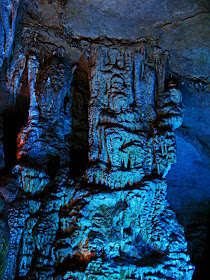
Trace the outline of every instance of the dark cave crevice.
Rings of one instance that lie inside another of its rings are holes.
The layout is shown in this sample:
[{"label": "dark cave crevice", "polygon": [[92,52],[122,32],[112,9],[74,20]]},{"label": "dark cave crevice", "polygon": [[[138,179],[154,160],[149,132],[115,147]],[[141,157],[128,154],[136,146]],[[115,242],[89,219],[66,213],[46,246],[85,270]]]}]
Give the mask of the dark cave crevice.
[{"label": "dark cave crevice", "polygon": [[1,172],[1,173],[6,174],[10,173],[12,168],[17,164],[17,160],[16,156],[17,150],[17,140],[16,140],[19,132],[20,132],[21,127],[26,126],[28,120],[29,100],[26,96],[20,95],[17,98],[15,106],[12,110],[8,111],[5,112],[3,116],[3,143],[4,151],[5,167]]},{"label": "dark cave crevice", "polygon": [[88,77],[88,65],[83,56],[79,60],[77,69],[75,70],[71,86],[72,86],[71,93],[72,91],[72,110],[71,108],[72,116],[72,130],[70,142],[71,143],[70,150],[70,173],[73,178],[76,178],[80,176],[84,175],[88,162],[88,133],[89,129],[88,116],[88,104],[90,96],[89,82]]},{"label": "dark cave crevice", "polygon": [[206,275],[207,276],[209,271],[208,267],[210,262],[210,209],[207,209],[206,213],[202,215],[206,215],[206,220],[202,222],[204,223],[198,223],[200,222],[188,226],[185,231],[186,231],[186,239],[188,243],[188,248],[190,255],[191,261],[195,267],[195,269],[192,280],[199,280],[206,279]]}]

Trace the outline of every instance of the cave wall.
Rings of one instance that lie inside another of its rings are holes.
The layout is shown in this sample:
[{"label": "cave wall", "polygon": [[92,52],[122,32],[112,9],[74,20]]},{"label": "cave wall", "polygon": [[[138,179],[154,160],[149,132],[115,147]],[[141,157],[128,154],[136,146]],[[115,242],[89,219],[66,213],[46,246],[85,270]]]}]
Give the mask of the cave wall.
[{"label": "cave wall", "polygon": [[[201,279],[207,272],[209,235],[209,212],[208,103],[209,86],[208,51],[209,39],[207,27],[209,19],[208,1],[166,1],[164,5],[161,1],[147,2],[95,1],[1,1],[0,32],[1,63],[0,84],[0,126],[1,208],[1,245],[0,260],[2,264],[1,278],[5,271],[4,279],[83,279],[86,274],[87,279],[125,279],[194,279]],[[178,225],[174,211],[183,227]],[[190,264],[189,253],[195,268]],[[173,210],[169,208],[168,199]],[[184,228],[188,247],[184,235]]]}]

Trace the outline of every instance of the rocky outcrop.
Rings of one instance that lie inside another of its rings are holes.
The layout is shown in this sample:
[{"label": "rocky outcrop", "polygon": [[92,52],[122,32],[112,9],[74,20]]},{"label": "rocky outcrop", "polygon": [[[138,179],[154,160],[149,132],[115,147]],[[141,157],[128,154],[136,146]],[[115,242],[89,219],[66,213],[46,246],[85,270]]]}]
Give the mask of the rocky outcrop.
[{"label": "rocky outcrop", "polygon": [[[71,237],[68,241],[69,245],[72,249],[72,253],[69,257],[74,258],[78,262],[82,262],[87,265],[84,275],[87,273],[89,277],[104,279],[114,277],[117,279],[137,279],[143,276],[145,280],[154,277],[161,280],[160,275],[163,277],[180,278],[190,278],[192,274],[192,268],[188,262],[189,258],[186,254],[186,243],[183,239],[183,230],[177,223],[173,212],[167,208],[167,204],[165,204],[165,193],[166,187],[165,182],[158,181],[147,182],[137,189],[95,193],[81,191],[76,191],[67,208],[70,210],[68,216],[61,219],[61,228],[62,233],[71,232]],[[178,267],[172,265],[176,258]],[[76,275],[75,271],[69,272],[71,276]],[[78,203],[84,207],[78,209]]]},{"label": "rocky outcrop", "polygon": [[[192,279],[195,266],[191,264],[184,232],[166,198],[167,190],[166,177],[172,164],[176,162],[176,131],[183,123],[183,102],[188,103],[189,90],[193,87],[204,95],[208,88],[207,60],[203,59],[208,39],[204,36],[201,45],[193,31],[194,22],[202,30],[200,19],[207,21],[208,4],[203,1],[199,4],[186,0],[178,4],[165,1],[165,6],[159,1],[149,3],[132,1],[126,3],[105,1],[55,1],[22,1],[1,1],[0,34],[1,65],[0,82],[1,97],[0,105],[0,141],[0,166],[2,177],[0,188],[0,238],[1,242],[0,255],[0,278],[9,280],[16,279],[163,279]],[[12,160],[12,173],[8,166],[8,145],[7,138],[14,125],[6,119],[10,110],[20,119],[18,113],[24,110],[27,117],[14,124],[17,141],[16,160]],[[193,128],[188,104],[184,125],[179,131],[179,135],[199,136],[202,151],[206,150],[207,137],[201,135],[205,127]],[[191,224],[187,229],[190,253],[195,254],[194,244],[205,241],[206,226]],[[189,217],[185,207],[173,202],[173,191],[168,195],[179,216],[183,209],[182,221],[186,226]],[[176,171],[180,178],[168,177],[176,189],[180,187],[181,178],[186,178],[183,171]],[[196,52],[192,55],[192,46],[186,50],[187,41],[180,38],[192,38],[195,43]],[[186,143],[178,137],[178,146],[186,147]],[[198,227],[203,234],[200,239],[195,233]],[[200,251],[193,258],[199,257]],[[190,160],[185,166],[190,166]]]},{"label": "rocky outcrop", "polygon": [[140,181],[147,176],[159,175],[165,177],[176,156],[173,130],[181,125],[182,121],[182,115],[181,94],[176,88],[169,88],[167,92],[164,92],[164,85],[166,73],[167,54],[155,47],[151,50],[149,44],[142,41],[129,46],[123,47],[123,45],[111,43],[107,46],[95,44],[91,47],[90,60],[91,65],[90,76],[90,87],[91,93],[89,107],[89,143],[90,147],[89,156],[90,166],[86,173],[87,182],[94,182],[103,184],[113,188],[122,188],[127,185],[132,185]]},{"label": "rocky outcrop", "polygon": [[[166,185],[165,178],[172,163],[176,162],[176,146],[174,132],[182,123],[182,96],[174,80],[167,80],[167,55],[151,41],[140,40],[134,42],[99,39],[91,41],[83,40],[76,43],[83,55],[78,62],[78,68],[74,78],[75,63],[43,48],[42,44],[34,45],[33,53],[27,51],[21,59],[24,71],[18,73],[19,85],[23,76],[27,78],[27,87],[30,100],[27,125],[21,129],[17,139],[18,148],[17,153],[18,164],[13,168],[14,184],[19,186],[11,201],[5,196],[8,202],[8,216],[11,238],[8,257],[9,261],[4,279],[26,279],[81,279],[85,277],[89,279],[176,279],[191,280],[194,268],[190,263],[183,229],[178,223],[166,200]],[[88,165],[80,171],[72,181],[74,159],[70,150],[77,151],[86,150],[89,145]],[[79,72],[86,83],[89,79],[90,96],[84,85],[80,86]],[[80,92],[84,94],[84,99],[77,99]],[[86,110],[88,97],[88,117]]]},{"label": "rocky outcrop", "polygon": [[18,146],[17,159],[30,165],[42,165],[42,169],[49,173],[56,172],[59,168],[68,164],[69,162],[69,139],[71,131],[71,118],[70,89],[71,77],[72,75],[70,70],[71,64],[69,64],[56,57],[47,58],[43,65],[40,66],[36,56],[30,56],[28,62],[28,73],[30,96],[30,106],[27,127],[23,128],[19,135],[17,140]]},{"label": "rocky outcrop", "polygon": [[0,171],[3,167],[4,168],[5,165],[4,158],[3,141],[3,119],[4,118],[0,117]]},{"label": "rocky outcrop", "polygon": [[0,192],[0,278],[3,279],[6,268],[8,264],[8,257],[7,259],[9,240],[9,230],[7,218],[7,213],[6,204],[3,196]]},{"label": "rocky outcrop", "polygon": [[17,21],[18,16],[18,12],[21,5],[21,0],[2,0],[0,4],[0,19],[1,17],[0,24],[0,67],[1,67],[5,58],[9,59],[11,55],[13,46],[13,42],[15,35],[15,30],[18,20]]},{"label": "rocky outcrop", "polygon": [[115,191],[111,191],[89,186],[85,183],[76,183],[69,179],[68,169],[62,169],[53,181],[47,185],[41,196],[34,197],[28,193],[24,195],[27,200],[27,205],[17,203],[18,195],[14,201],[9,203],[9,219],[10,227],[16,226],[12,232],[8,267],[5,279],[11,279],[15,267],[20,279],[69,279],[81,279],[85,277],[97,279],[108,279],[113,276],[117,279],[137,279],[142,276],[146,279],[190,279],[194,270],[187,253],[187,244],[184,238],[184,230],[178,223],[174,214],[166,201],[166,185],[164,181],[156,180],[146,182],[135,189]]},{"label": "rocky outcrop", "polygon": [[147,2],[142,0],[136,1],[134,0],[121,2],[121,0],[111,1],[98,1],[90,0],[68,1],[39,1],[30,1],[24,19],[25,26],[30,29],[36,30],[37,39],[56,44],[61,48],[62,42],[67,47],[66,43],[73,37],[79,38],[84,37],[95,38],[101,36],[105,36],[111,38],[135,40],[142,37],[153,38],[158,44],[162,48],[170,51],[171,55],[170,68],[177,74],[190,78],[200,79],[208,83],[209,69],[208,51],[209,41],[208,31],[209,13],[209,1],[203,0],[198,1],[184,0],[183,2],[166,0],[164,3],[160,0]]}]

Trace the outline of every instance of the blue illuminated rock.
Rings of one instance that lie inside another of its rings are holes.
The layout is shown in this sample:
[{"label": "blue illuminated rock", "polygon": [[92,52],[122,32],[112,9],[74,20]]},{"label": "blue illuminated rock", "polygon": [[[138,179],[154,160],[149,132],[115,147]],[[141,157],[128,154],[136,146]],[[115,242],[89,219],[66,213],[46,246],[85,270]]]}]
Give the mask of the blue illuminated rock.
[{"label": "blue illuminated rock", "polygon": [[18,148],[17,157],[20,162],[25,162],[26,164],[41,165],[45,172],[52,174],[62,167],[68,164],[70,159],[69,158],[70,146],[69,139],[71,131],[71,126],[70,97],[70,86],[72,73],[71,72],[69,64],[54,56],[50,57],[47,62],[45,61],[41,66],[36,56],[31,56],[28,62],[28,79],[30,95],[30,103],[28,123],[26,127],[22,128],[17,140],[18,144]]},{"label": "blue illuminated rock", "polygon": [[1,67],[5,58],[9,58],[11,54],[13,45],[13,41],[15,36],[15,30],[17,22],[18,15],[18,11],[21,3],[21,0],[2,0],[0,3],[0,13],[1,17],[0,24],[0,67]]},{"label": "blue illuminated rock", "polygon": [[[166,199],[167,186],[165,178],[172,164],[176,162],[176,144],[174,130],[182,125],[182,95],[175,80],[169,80],[168,58],[170,53],[157,46],[170,24],[171,12],[176,8],[176,13],[172,20],[183,22],[186,18],[178,15],[180,10],[171,4],[162,20],[158,12],[166,9],[157,0],[154,6],[159,8],[150,9],[145,13],[140,9],[141,3],[146,10],[148,3],[132,1],[123,6],[118,0],[111,8],[110,2],[102,1],[99,8],[95,0],[83,14],[81,5],[87,6],[87,1],[21,1],[13,1],[5,0],[1,2],[0,21],[0,64],[4,79],[5,93],[12,97],[15,109],[21,96],[29,100],[28,118],[17,135],[17,160],[12,172],[4,182],[0,189],[6,201],[1,196],[0,223],[1,242],[0,261],[2,265],[1,277],[5,271],[4,280],[23,279],[37,280],[56,279],[100,279],[191,280],[195,268],[190,262],[183,228],[178,222]],[[107,15],[110,10],[119,12],[118,17],[110,16],[111,21],[104,24],[110,27],[109,33],[113,36],[102,37],[100,14]],[[93,18],[100,23],[90,30],[91,19],[84,25],[84,19],[92,11],[97,11]],[[2,146],[2,126],[0,126],[0,168],[3,167],[4,153]],[[138,17],[145,20],[153,10],[150,21],[140,27]],[[18,14],[25,10],[20,27],[16,32]],[[132,17],[131,28],[127,30],[126,18],[128,14]],[[195,5],[191,3],[191,12],[186,12],[188,17],[194,17]],[[193,1],[186,0],[180,5],[184,8]],[[156,33],[153,39],[150,32],[144,31],[145,27]],[[10,235],[9,240],[6,220],[8,220]],[[135,29],[135,34],[130,36],[130,31]],[[176,63],[172,60],[176,71]],[[198,12],[203,13],[204,7]],[[89,27],[90,33],[86,33]]]},{"label": "blue illuminated rock", "polygon": [[176,148],[173,130],[182,125],[182,96],[180,91],[176,89],[163,90],[166,76],[167,53],[143,40],[125,47],[118,41],[117,43],[108,41],[103,44],[98,43],[91,46],[90,57],[91,66],[90,73],[90,89],[91,93],[89,107],[89,156],[90,166],[86,173],[86,178],[88,182],[93,182],[105,185],[113,189],[122,188],[127,185],[132,185],[139,182],[146,176],[152,176],[156,174],[165,177],[172,163],[176,162]]},{"label": "blue illuminated rock", "polygon": [[[83,261],[87,266],[85,273],[89,279],[107,279],[117,277],[114,279],[137,279],[144,276],[144,279],[165,279],[169,278],[174,279],[191,279],[194,270],[190,263],[190,259],[187,253],[187,244],[184,238],[184,230],[178,223],[172,210],[168,208],[168,205],[165,199],[166,191],[166,184],[162,181],[157,180],[144,183],[137,189],[115,191],[97,192],[90,189],[88,193],[76,188],[74,195],[67,206],[69,212],[67,217],[61,219],[61,233],[71,233],[66,240],[69,245],[69,259],[75,259],[78,263]],[[74,275],[77,280],[77,269],[69,275]],[[64,242],[64,249],[67,247]]]},{"label": "blue illuminated rock", "polygon": [[[86,66],[90,76],[89,125],[88,143],[89,147],[89,162],[84,175],[71,180],[69,165],[72,159],[70,147],[77,150],[80,135],[76,133],[72,138],[78,119],[72,120],[72,106],[84,107],[83,100],[74,102],[76,91],[71,91],[71,83],[75,67],[56,56],[44,51],[45,60],[39,60],[40,45],[36,46],[36,54],[29,55],[25,67],[27,71],[30,99],[28,122],[21,130],[17,140],[18,146],[17,159],[19,164],[14,167],[13,171],[20,194],[24,195],[25,201],[21,206],[16,204],[17,196],[9,205],[9,225],[12,232],[9,257],[10,262],[5,275],[5,279],[16,272],[19,277],[31,279],[81,279],[86,276],[90,279],[152,279],[191,279],[194,269],[190,263],[183,228],[177,221],[166,200],[166,184],[164,180],[171,166],[176,160],[176,146],[174,130],[182,124],[182,93],[171,83],[165,88],[167,55],[149,41],[140,40],[125,47],[126,41],[114,41],[101,39],[92,43],[81,41],[79,46],[84,48],[90,67]],[[83,111],[78,116],[85,125]],[[85,61],[80,60],[79,67]],[[80,148],[86,146],[82,143]]]},{"label": "blue illuminated rock", "polygon": [[7,260],[9,245],[9,231],[7,217],[7,213],[6,204],[4,198],[0,192],[0,278],[3,279],[6,268],[8,264],[8,258]]},{"label": "blue illuminated rock", "polygon": [[3,119],[4,118],[0,117],[0,171],[3,167],[4,168],[5,165],[4,158],[3,141]]},{"label": "blue illuminated rock", "polygon": [[[18,191],[13,198],[13,200],[8,203],[8,220],[10,235],[10,239],[8,255],[8,264],[5,272],[4,279],[14,279],[18,269],[19,272],[19,268],[18,257],[19,251],[22,245],[21,241],[23,237],[23,235],[25,228],[25,223],[28,217],[29,217],[28,208],[28,202],[26,198],[27,197],[24,197],[23,193]],[[15,183],[16,187],[18,186],[18,182],[16,181],[12,182]]]},{"label": "blue illuminated rock", "polygon": [[[159,180],[145,182],[135,189],[113,191],[91,188],[86,185],[76,184],[65,175],[67,171],[63,170],[54,181],[60,184],[48,186],[41,203],[29,200],[29,205],[37,205],[37,209],[32,213],[36,216],[25,216],[25,226],[22,230],[22,237],[17,260],[19,276],[31,279],[42,279],[49,277],[56,277],[48,279],[62,279],[66,274],[65,279],[70,276],[74,279],[81,279],[82,275],[86,275],[90,279],[107,279],[115,277],[115,279],[137,279],[143,276],[147,279],[168,279],[191,279],[194,270],[187,252],[187,244],[185,240],[183,227],[179,225],[173,212],[166,201],[166,182]],[[33,262],[33,275],[31,271]],[[12,236],[13,242],[16,236]],[[50,209],[49,205],[54,205]]]}]

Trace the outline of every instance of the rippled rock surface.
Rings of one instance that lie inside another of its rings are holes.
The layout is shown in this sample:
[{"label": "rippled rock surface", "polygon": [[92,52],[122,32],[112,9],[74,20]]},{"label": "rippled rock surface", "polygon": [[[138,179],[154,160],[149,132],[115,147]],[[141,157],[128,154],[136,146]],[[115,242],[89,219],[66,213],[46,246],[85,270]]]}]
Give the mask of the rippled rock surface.
[{"label": "rippled rock surface", "polygon": [[[148,3],[144,1],[124,3],[107,1],[51,1],[3,0],[0,5],[0,171],[2,177],[0,183],[0,279],[8,280],[25,279],[50,280],[73,279],[77,280],[92,279],[192,280],[195,267],[191,263],[189,252],[193,256],[196,239],[202,242],[205,238],[206,227],[192,224],[187,231],[188,244],[185,238],[185,229],[179,222],[167,199],[167,177],[176,188],[183,187],[182,204],[177,204],[170,189],[171,205],[188,218],[184,199],[189,199],[181,180],[186,176],[186,169],[178,170],[175,177],[168,175],[172,165],[177,162],[176,137],[186,153],[180,156],[182,164],[186,154],[201,166],[199,156],[192,157],[193,148],[181,138],[176,136],[176,129],[182,135],[200,136],[200,150],[206,150],[206,137],[200,135],[206,126],[195,126],[200,120],[200,105],[195,109],[197,117],[194,127],[186,97],[193,86],[203,97],[195,96],[194,105],[196,100],[206,103],[204,93],[208,88],[207,59],[202,58],[206,51],[207,39],[203,40],[202,48],[193,30],[193,23],[197,23],[198,32],[203,27],[199,20],[207,21],[207,4],[201,0],[199,7],[194,2],[186,0],[179,4],[166,1],[164,6],[159,1]],[[191,44],[186,52],[186,42],[181,41],[180,34],[195,41],[195,54],[190,53]],[[183,122],[183,100],[186,104],[186,117]],[[204,234],[198,239],[197,227]],[[184,166],[191,168],[190,159]]]}]

